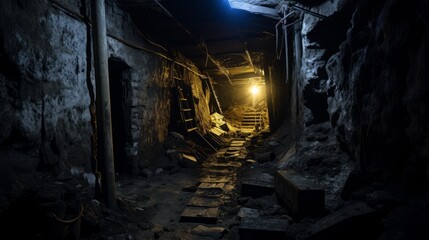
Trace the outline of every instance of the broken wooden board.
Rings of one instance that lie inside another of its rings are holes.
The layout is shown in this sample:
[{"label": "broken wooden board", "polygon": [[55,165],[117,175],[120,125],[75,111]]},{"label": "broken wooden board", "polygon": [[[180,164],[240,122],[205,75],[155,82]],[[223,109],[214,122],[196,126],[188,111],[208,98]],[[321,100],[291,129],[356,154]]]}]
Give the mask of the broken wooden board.
[{"label": "broken wooden board", "polygon": [[289,220],[276,219],[254,218],[242,218],[239,225],[239,233],[240,239],[244,239],[249,240],[258,239],[285,239],[285,235],[289,224]]},{"label": "broken wooden board", "polygon": [[187,205],[189,206],[202,207],[219,207],[220,203],[220,200],[217,198],[208,198],[195,196],[191,198]]},{"label": "broken wooden board", "polygon": [[187,206],[181,215],[180,221],[183,222],[206,223],[209,224],[216,224],[219,214],[219,209],[216,207],[201,207]]},{"label": "broken wooden board", "polygon": [[244,196],[259,197],[263,196],[272,195],[273,194],[275,190],[274,177],[268,174],[260,174],[251,177],[243,182],[241,188],[241,195]]},{"label": "broken wooden board", "polygon": [[302,176],[295,174],[282,170],[277,171],[275,184],[276,192],[280,198],[292,212],[294,214],[298,217],[302,217],[313,216],[315,217],[320,216],[324,213],[325,209],[325,196],[324,189],[316,185],[315,182]]},{"label": "broken wooden board", "polygon": [[197,166],[197,159],[193,156],[181,153],[180,156],[180,160],[179,162],[182,167],[189,168],[193,168]]}]

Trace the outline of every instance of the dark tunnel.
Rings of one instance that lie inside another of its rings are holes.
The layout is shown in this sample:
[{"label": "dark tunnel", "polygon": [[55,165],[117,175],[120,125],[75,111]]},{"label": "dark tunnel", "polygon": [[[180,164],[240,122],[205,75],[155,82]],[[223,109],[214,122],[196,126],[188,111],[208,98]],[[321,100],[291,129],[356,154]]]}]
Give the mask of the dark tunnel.
[{"label": "dark tunnel", "polygon": [[0,6],[0,167],[0,239],[68,240],[225,239],[240,240],[278,239],[293,240],[412,240],[429,239],[429,14],[429,0],[360,0],[71,0],[1,0]]}]

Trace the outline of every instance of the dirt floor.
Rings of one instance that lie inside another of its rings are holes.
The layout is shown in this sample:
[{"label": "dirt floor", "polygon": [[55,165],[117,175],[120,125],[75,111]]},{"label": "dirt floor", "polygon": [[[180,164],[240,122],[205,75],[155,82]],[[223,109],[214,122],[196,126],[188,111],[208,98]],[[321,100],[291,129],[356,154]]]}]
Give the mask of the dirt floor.
[{"label": "dirt floor", "polygon": [[[82,240],[109,239],[113,240],[120,239],[240,239],[238,232],[239,219],[237,215],[242,207],[252,208],[260,210],[262,215],[271,215],[277,218],[289,219],[286,208],[279,205],[275,194],[256,198],[240,196],[240,184],[249,176],[265,172],[271,174],[276,171],[273,164],[264,166],[260,165],[256,162],[249,159],[257,148],[257,144],[262,144],[264,136],[256,134],[247,134],[247,148],[242,148],[242,154],[244,154],[240,160],[232,159],[235,163],[230,168],[227,161],[217,162],[219,154],[225,152],[225,149],[220,149],[218,153],[212,155],[205,161],[192,168],[176,168],[165,170],[161,168],[155,169],[150,177],[139,177],[117,176],[117,187],[118,209],[110,210],[105,208],[103,204],[95,200],[86,206],[87,212],[82,221]],[[181,222],[181,215],[201,181],[208,177],[219,177],[225,179],[222,193],[220,198],[219,213],[216,224]],[[198,231],[198,225],[209,227],[203,231]]]},{"label": "dirt floor", "polygon": [[[396,187],[376,184],[351,193],[347,197],[347,190],[353,179],[353,164],[341,149],[332,130],[326,122],[308,127],[299,141],[294,141],[286,127],[271,135],[266,131],[248,134],[238,133],[226,135],[224,139],[227,145],[194,166],[166,168],[154,168],[144,176],[137,177],[117,176],[117,186],[118,208],[110,211],[100,202],[93,200],[85,205],[85,213],[82,218],[80,233],[82,240],[112,240],[181,239],[185,240],[226,239],[234,240],[267,239],[313,240],[318,239],[409,239],[420,239],[417,234],[427,234],[424,225],[428,222],[429,196],[412,197],[401,193]],[[323,208],[317,215],[301,217],[290,209],[273,187],[255,189],[251,184],[256,176],[271,179],[279,172],[284,170],[292,172],[311,180],[324,191]],[[205,222],[208,218],[203,214],[195,221],[185,221],[182,215],[207,179],[222,182],[220,189],[210,189],[218,202],[218,213],[212,222]],[[236,139],[244,140],[244,147],[231,147]],[[402,220],[402,216],[415,219],[415,224]],[[245,222],[250,219],[250,223]]]}]

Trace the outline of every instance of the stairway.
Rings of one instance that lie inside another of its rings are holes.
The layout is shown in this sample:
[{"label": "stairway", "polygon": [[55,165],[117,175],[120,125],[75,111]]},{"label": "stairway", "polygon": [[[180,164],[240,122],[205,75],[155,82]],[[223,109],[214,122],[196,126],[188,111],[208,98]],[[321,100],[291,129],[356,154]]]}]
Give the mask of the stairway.
[{"label": "stairway", "polygon": [[260,130],[263,124],[262,112],[261,111],[251,110],[247,110],[243,115],[243,116],[240,127],[242,132],[249,133]]},{"label": "stairway", "polygon": [[220,209],[225,202],[229,201],[232,189],[236,188],[237,176],[237,172],[245,158],[247,154],[247,150],[245,146],[251,143],[245,141],[244,139],[233,139],[226,148],[221,149],[217,153],[212,155],[209,159],[202,164],[201,174],[197,185],[194,190],[194,194],[181,214],[180,222],[187,222],[216,225],[221,215],[221,211]]}]

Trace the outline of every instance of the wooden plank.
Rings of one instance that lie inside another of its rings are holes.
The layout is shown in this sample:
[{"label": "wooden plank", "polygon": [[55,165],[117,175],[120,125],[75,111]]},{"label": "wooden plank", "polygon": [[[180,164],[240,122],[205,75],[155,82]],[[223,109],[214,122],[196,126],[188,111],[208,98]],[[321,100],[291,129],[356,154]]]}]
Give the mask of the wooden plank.
[{"label": "wooden plank", "polygon": [[206,224],[216,224],[219,214],[219,209],[216,207],[212,208],[212,207],[207,208],[205,207],[201,207],[187,206],[181,215],[180,221],[183,222],[208,223]]},{"label": "wooden plank", "polygon": [[233,147],[242,147],[246,144],[242,143],[232,143],[228,146]]},{"label": "wooden plank", "polygon": [[241,167],[242,164],[239,162],[227,162],[223,163],[219,163],[211,164],[211,166],[210,167],[214,169],[235,169]]},{"label": "wooden plank", "polygon": [[237,146],[239,147],[232,146],[230,148],[229,146],[226,150],[226,152],[234,152],[238,151],[246,149],[244,148],[246,147]]},{"label": "wooden plank", "polygon": [[188,206],[205,207],[217,207],[220,205],[220,201],[219,198],[207,198],[195,196],[193,197],[192,197],[188,203]]}]

